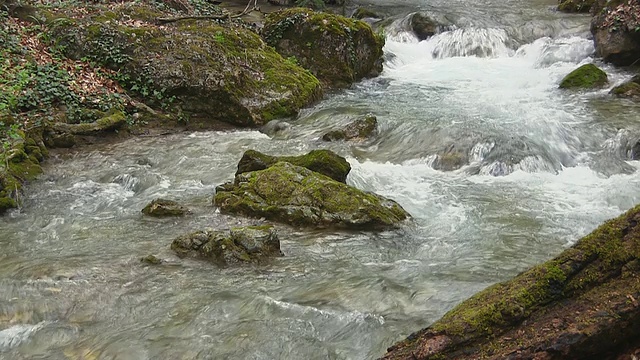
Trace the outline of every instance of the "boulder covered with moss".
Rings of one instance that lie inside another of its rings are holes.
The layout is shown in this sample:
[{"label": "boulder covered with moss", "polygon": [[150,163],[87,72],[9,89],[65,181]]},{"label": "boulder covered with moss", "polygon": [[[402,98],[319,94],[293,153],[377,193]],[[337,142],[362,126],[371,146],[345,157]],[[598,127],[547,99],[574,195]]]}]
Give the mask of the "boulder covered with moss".
[{"label": "boulder covered with moss", "polygon": [[324,175],[334,180],[345,183],[351,167],[347,160],[331,151],[322,149],[323,150],[313,150],[307,154],[296,156],[272,156],[253,150],[249,150],[244,153],[238,164],[236,176],[243,173],[265,169],[281,161],[286,162],[309,169]]},{"label": "boulder covered with moss", "polygon": [[270,257],[282,256],[280,249],[280,242],[275,228],[270,225],[231,228],[229,231],[218,231],[210,230],[198,231],[181,236],[172,241],[171,248],[181,257],[189,257],[205,259],[224,266],[236,264],[257,262]]},{"label": "boulder covered with moss", "polygon": [[266,19],[262,33],[267,43],[275,48],[280,54],[307,69],[314,75],[326,86],[332,88],[341,88],[348,87],[354,82],[366,77],[377,76],[382,70],[382,61],[384,38],[374,32],[368,24],[362,21],[322,12],[317,12],[304,8],[294,8],[269,14]]},{"label": "boulder covered with moss", "polygon": [[636,101],[640,101],[640,75],[635,75],[631,80],[627,81],[622,84],[615,87],[609,93],[617,97],[624,98],[628,98]]},{"label": "boulder covered with moss", "polygon": [[170,22],[158,27],[158,20],[166,15],[146,5],[131,5],[112,12],[104,12],[80,18],[51,20],[52,38],[68,57],[75,59],[88,58],[117,71],[122,82],[151,101],[162,103],[177,111],[181,120],[204,119],[204,128],[207,122],[220,121],[240,126],[256,127],[274,118],[295,115],[300,108],[320,98],[322,94],[319,81],[311,74],[293,62],[284,59],[255,33],[239,23],[204,20],[185,20]]},{"label": "boulder covered with moss", "polygon": [[285,162],[279,162],[263,170],[242,173],[236,176],[234,182],[218,188],[213,202],[222,213],[242,215],[250,217],[263,218],[296,226],[358,228],[367,229],[383,229],[393,227],[410,216],[397,202],[373,193],[365,192],[308,169]]},{"label": "boulder covered with moss", "polygon": [[369,114],[348,124],[340,129],[330,131],[323,135],[322,140],[327,141],[338,141],[342,140],[363,141],[372,137],[377,133],[377,119],[373,114]]},{"label": "boulder covered with moss", "polygon": [[43,171],[40,163],[48,156],[48,152],[42,140],[41,135],[37,129],[30,133],[19,131],[13,134],[14,138],[10,138],[9,148],[0,154],[0,215],[12,208],[17,208],[23,195],[23,188],[24,184],[37,178]]},{"label": "boulder covered with moss", "polygon": [[607,74],[595,65],[593,64],[585,64],[572,71],[566,76],[562,80],[559,87],[563,89],[589,89],[601,87],[608,83],[608,79]]},{"label": "boulder covered with moss", "polygon": [[570,13],[589,13],[595,1],[596,0],[562,0],[558,6],[558,11]]},{"label": "boulder covered with moss", "polygon": [[591,22],[591,31],[594,37],[594,42],[596,50],[596,54],[601,57],[606,61],[618,66],[628,66],[637,63],[638,58],[640,58],[640,15],[640,3],[635,0],[596,0],[592,7],[591,13],[594,15]]},{"label": "boulder covered with moss", "polygon": [[158,198],[153,200],[142,209],[141,212],[146,215],[156,217],[162,217],[183,216],[191,213],[189,209],[175,201],[171,200]]},{"label": "boulder covered with moss", "polygon": [[460,304],[429,327],[419,331],[389,348],[383,359],[389,360],[410,359],[615,359],[629,349],[640,349],[640,226],[640,205],[617,218],[608,221],[553,259],[522,273],[509,281],[493,285]]}]

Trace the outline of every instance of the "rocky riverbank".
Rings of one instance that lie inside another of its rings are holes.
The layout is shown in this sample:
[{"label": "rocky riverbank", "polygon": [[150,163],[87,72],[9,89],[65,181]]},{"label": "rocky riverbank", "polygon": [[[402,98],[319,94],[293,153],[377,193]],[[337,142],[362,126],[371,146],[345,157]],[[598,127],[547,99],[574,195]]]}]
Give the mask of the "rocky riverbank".
[{"label": "rocky riverbank", "polygon": [[[4,72],[0,93],[0,128],[4,146],[0,179],[0,213],[18,205],[22,184],[42,172],[38,164],[46,156],[47,148],[66,148],[134,135],[155,134],[185,130],[231,129],[238,127],[258,127],[273,119],[296,115],[299,109],[321,99],[325,90],[346,86],[365,76],[374,76],[380,71],[383,40],[366,23],[327,13],[315,13],[311,10],[295,9],[267,15],[267,28],[261,32],[256,25],[242,21],[240,15],[205,2],[173,1],[128,1],[113,3],[62,3],[4,1],[0,3],[2,20],[1,43],[5,45],[0,56]],[[330,68],[321,64],[326,56],[333,56]],[[324,71],[339,65],[341,70],[333,75]],[[303,30],[309,32],[305,37],[293,36]],[[333,43],[342,43],[343,47],[334,48]],[[312,41],[314,53],[307,51]]]}]

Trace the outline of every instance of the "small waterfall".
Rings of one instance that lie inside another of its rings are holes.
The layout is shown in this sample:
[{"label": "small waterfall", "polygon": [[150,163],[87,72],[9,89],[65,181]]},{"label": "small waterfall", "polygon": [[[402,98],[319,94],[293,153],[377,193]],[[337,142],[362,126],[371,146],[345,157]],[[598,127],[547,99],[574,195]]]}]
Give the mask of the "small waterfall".
[{"label": "small waterfall", "polygon": [[498,57],[512,54],[514,52],[507,45],[509,38],[505,30],[501,29],[494,29],[466,28],[464,29],[456,29],[438,34],[427,40],[432,54],[433,58],[439,59],[462,56],[489,57]]}]

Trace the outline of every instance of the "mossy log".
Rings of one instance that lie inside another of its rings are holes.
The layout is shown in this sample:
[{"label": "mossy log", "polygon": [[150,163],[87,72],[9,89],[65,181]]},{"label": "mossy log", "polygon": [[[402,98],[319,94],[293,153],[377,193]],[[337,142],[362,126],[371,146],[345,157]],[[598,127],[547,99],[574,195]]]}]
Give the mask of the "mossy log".
[{"label": "mossy log", "polygon": [[415,359],[599,359],[615,358],[631,347],[640,346],[640,258],[640,204],[617,218],[607,222],[553,259],[521,274],[509,281],[493,285],[460,304],[431,326],[417,332],[389,348],[384,360]]}]

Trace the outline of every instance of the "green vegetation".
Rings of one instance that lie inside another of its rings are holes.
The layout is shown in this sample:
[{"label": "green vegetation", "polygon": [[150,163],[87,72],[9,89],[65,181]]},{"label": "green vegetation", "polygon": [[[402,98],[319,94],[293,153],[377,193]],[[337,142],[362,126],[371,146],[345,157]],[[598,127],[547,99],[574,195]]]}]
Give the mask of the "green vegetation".
[{"label": "green vegetation", "polygon": [[264,218],[297,226],[305,226],[322,227],[331,226],[352,228],[383,229],[395,226],[410,215],[395,202],[375,194],[362,191],[314,171],[286,162],[278,162],[267,169],[243,173],[236,176],[234,184],[217,187],[214,201],[223,213],[241,214],[249,217]]},{"label": "green vegetation", "polygon": [[560,83],[559,87],[564,89],[575,88],[581,88],[586,89],[599,87],[605,85],[608,81],[606,73],[593,64],[585,64],[568,74]]}]

